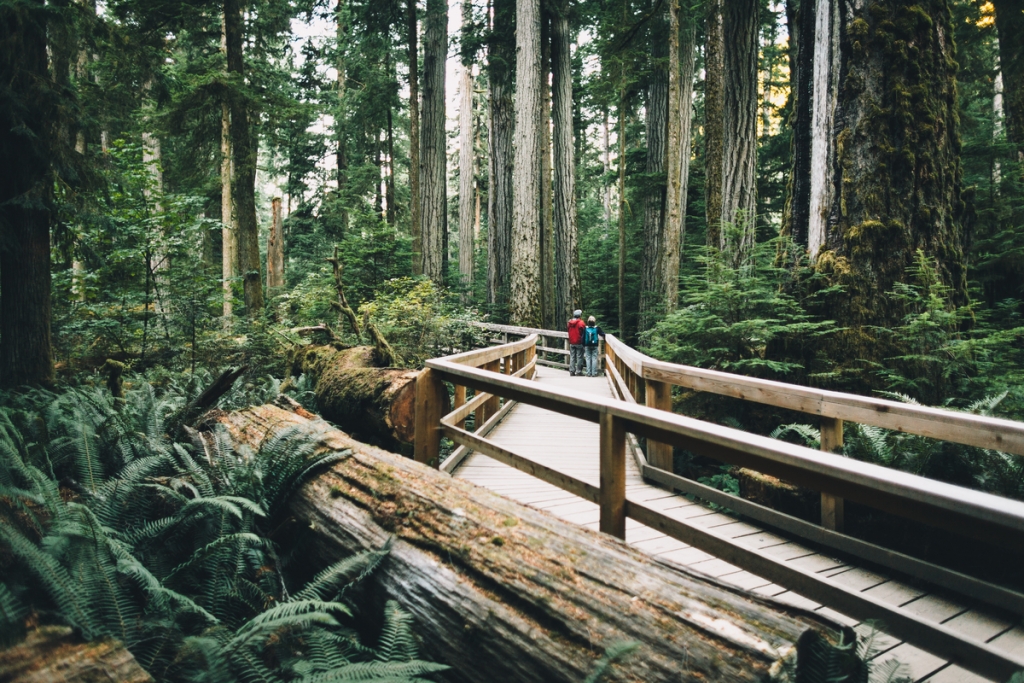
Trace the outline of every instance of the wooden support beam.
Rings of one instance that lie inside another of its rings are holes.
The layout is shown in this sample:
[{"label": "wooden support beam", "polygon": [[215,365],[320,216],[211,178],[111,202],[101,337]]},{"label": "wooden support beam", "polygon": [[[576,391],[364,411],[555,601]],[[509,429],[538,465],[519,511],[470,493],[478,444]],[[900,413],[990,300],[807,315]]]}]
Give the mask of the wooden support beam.
[{"label": "wooden support beam", "polygon": [[[837,496],[821,493],[821,525],[825,528],[836,531],[842,532],[844,528],[844,500]],[[820,433],[820,447],[823,452],[833,453],[840,451],[843,444],[843,421],[839,419],[826,417],[822,419]]]},{"label": "wooden support beam", "polygon": [[416,395],[414,457],[416,461],[437,468],[440,462],[440,443],[442,434],[440,420],[447,410],[447,389],[438,372],[427,367],[419,373],[416,379]]},{"label": "wooden support beam", "polygon": [[[647,406],[661,410],[672,412],[672,396],[671,385],[655,380],[645,380],[646,390],[645,397]],[[647,439],[647,457],[652,466],[669,472],[673,472],[673,445]]]},{"label": "wooden support beam", "polygon": [[625,540],[625,432],[622,420],[607,413],[600,413],[600,531]]}]

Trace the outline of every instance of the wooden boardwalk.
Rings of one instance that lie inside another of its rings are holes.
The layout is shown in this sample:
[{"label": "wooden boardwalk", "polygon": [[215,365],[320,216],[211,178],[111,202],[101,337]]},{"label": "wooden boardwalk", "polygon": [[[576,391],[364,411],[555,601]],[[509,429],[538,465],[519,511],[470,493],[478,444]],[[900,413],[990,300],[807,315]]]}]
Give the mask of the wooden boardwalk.
[{"label": "wooden boardwalk", "polygon": [[[705,529],[738,545],[760,549],[780,559],[909,611],[1010,653],[1024,654],[1024,629],[1018,616],[980,607],[961,597],[930,592],[926,586],[911,585],[817,551],[812,548],[643,481],[633,459],[627,458],[626,499],[642,502],[692,526]],[[505,448],[594,485],[599,485],[599,425],[520,403],[487,437]],[[872,628],[822,605],[628,518],[626,522],[626,541],[650,553],[740,587],[793,605],[821,612],[866,634]],[[564,519],[597,530],[599,521],[599,506],[475,452],[466,458],[453,474],[529,505],[548,511]],[[908,665],[914,681],[937,683],[972,683],[986,680],[912,645],[879,633],[875,640],[879,659],[897,658]],[[560,389],[612,398],[612,393],[606,378],[571,377],[564,371],[538,366],[537,381]]]}]

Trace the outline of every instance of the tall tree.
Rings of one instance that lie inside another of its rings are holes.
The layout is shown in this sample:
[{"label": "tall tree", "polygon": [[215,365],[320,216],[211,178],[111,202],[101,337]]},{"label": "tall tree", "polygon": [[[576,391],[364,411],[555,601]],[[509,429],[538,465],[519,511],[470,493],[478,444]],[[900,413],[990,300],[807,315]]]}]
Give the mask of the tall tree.
[{"label": "tall tree", "polygon": [[838,357],[877,358],[885,349],[864,326],[898,324],[905,312],[899,298],[887,296],[897,282],[906,281],[919,252],[934,261],[937,278],[949,288],[955,304],[966,300],[966,274],[963,258],[961,179],[955,52],[948,0],[930,0],[911,9],[898,0],[883,0],[866,8],[843,4],[835,0],[818,0],[815,6],[815,22],[812,89],[810,207],[806,244],[826,282],[842,286],[842,292],[830,294],[828,314],[846,327]]},{"label": "tall tree", "polygon": [[513,175],[512,263],[510,290],[510,316],[514,324],[538,328],[542,324],[540,239],[541,137],[540,123],[542,102],[541,69],[541,17],[539,0],[520,0],[516,5],[516,75],[514,168]]},{"label": "tall tree", "polygon": [[254,318],[264,306],[258,226],[255,202],[255,187],[257,164],[257,138],[254,128],[254,117],[245,94],[245,77],[243,47],[245,32],[241,0],[224,0],[224,27],[226,43],[228,76],[232,79],[235,90],[229,100],[231,120],[231,144],[234,170],[232,186],[237,227],[238,269],[243,281],[243,295],[247,315]]},{"label": "tall tree", "polygon": [[347,195],[348,175],[348,113],[346,109],[346,102],[348,75],[347,54],[349,42],[349,16],[347,0],[338,0],[335,10],[336,32],[336,81],[335,88],[337,100],[336,114],[334,123],[337,148],[336,153],[336,178],[341,208],[338,215],[338,219],[342,233],[347,232],[349,219],[347,207],[348,199]]},{"label": "tall tree", "polygon": [[569,20],[569,0],[561,0],[555,8],[552,17],[552,44],[551,49],[552,87],[553,169],[554,174],[553,203],[555,272],[555,302],[554,317],[556,326],[569,318],[573,310],[581,305],[576,194],[575,160],[573,138],[573,91],[571,43],[572,39]]},{"label": "tall tree", "polygon": [[409,174],[410,188],[410,232],[412,239],[412,270],[414,275],[422,275],[422,253],[423,249],[421,215],[420,162],[420,133],[418,43],[417,0],[407,0],[406,9],[409,75],[409,110],[410,130],[409,134],[410,154]]},{"label": "tall tree", "polygon": [[[471,291],[473,271],[475,198],[474,194],[475,178],[473,96],[473,79],[472,74],[473,58],[464,51],[461,64],[459,86],[460,92],[459,117],[459,271],[467,291]],[[462,4],[462,28],[464,36],[468,35],[472,20],[472,4],[465,0]]]},{"label": "tall tree", "polygon": [[271,223],[268,237],[267,266],[267,290],[285,285],[284,273],[284,239],[280,197],[272,197]]},{"label": "tall tree", "polygon": [[541,24],[541,85],[542,89],[540,123],[541,146],[540,211],[541,229],[540,233],[541,283],[540,291],[542,316],[542,327],[547,330],[555,327],[554,313],[555,275],[552,179],[551,96],[549,76],[551,69],[551,18],[549,8],[549,3],[545,2],[542,7]]},{"label": "tall tree", "polygon": [[447,37],[447,2],[443,0],[427,0],[424,41],[423,88],[420,173],[422,250],[422,273],[438,284],[443,284],[447,225],[445,102],[445,72],[448,42]]},{"label": "tall tree", "polygon": [[516,0],[492,0],[492,26],[488,36],[489,143],[488,242],[488,302],[500,310],[506,306],[510,288],[513,202],[513,138],[515,126],[515,116],[513,106],[513,80],[515,61],[515,38]]},{"label": "tall tree", "polygon": [[0,80],[5,91],[4,106],[0,107],[0,157],[6,161],[0,164],[0,385],[10,388],[26,385],[51,384],[54,378],[51,325],[50,229],[54,210],[52,160],[56,150],[58,120],[57,95],[48,72],[47,49],[47,9],[43,0],[28,0],[22,3],[0,3]]},{"label": "tall tree", "polygon": [[233,280],[236,275],[237,252],[236,237],[236,228],[234,219],[232,181],[231,124],[229,105],[226,100],[222,104],[221,127],[221,162],[220,167],[221,189],[222,256],[223,305],[222,310],[226,326],[230,324],[230,317],[233,313]]},{"label": "tall tree", "polygon": [[[661,278],[659,285],[662,307],[669,312],[675,309],[677,301],[680,245],[682,229],[682,218],[684,185],[682,155],[684,150],[682,124],[681,87],[691,88],[690,84],[681,82],[680,55],[680,13],[679,0],[668,0],[668,68],[666,165],[666,203],[663,247],[659,256],[659,268]],[[684,147],[688,156],[689,144]]]},{"label": "tall tree", "polygon": [[999,39],[1000,70],[1003,76],[1003,103],[1007,134],[1007,139],[1016,146],[1019,161],[1024,161],[1024,0],[993,0],[996,13],[996,23]]},{"label": "tall tree", "polygon": [[640,278],[640,311],[639,326],[640,332],[649,329],[655,321],[659,312],[664,312],[664,276],[662,258],[666,246],[666,182],[665,173],[668,148],[667,133],[667,118],[669,111],[669,64],[672,60],[669,51],[670,35],[662,12],[651,21],[651,73],[646,91],[645,115],[648,188],[644,198],[643,245]]},{"label": "tall tree", "polygon": [[758,0],[710,0],[706,24],[705,138],[707,237],[709,246],[726,249],[737,259],[752,245],[755,232],[757,114],[758,98]]}]

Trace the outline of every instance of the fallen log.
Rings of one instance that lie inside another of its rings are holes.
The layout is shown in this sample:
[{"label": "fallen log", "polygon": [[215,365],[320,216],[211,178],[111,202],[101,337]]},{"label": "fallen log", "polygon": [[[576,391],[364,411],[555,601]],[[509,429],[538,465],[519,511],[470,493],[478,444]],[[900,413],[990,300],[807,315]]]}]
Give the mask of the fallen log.
[{"label": "fallen log", "polygon": [[0,652],[0,683],[49,683],[53,681],[61,681],[69,683],[97,683],[101,681],[116,681],[126,683],[152,683],[153,679],[138,663],[130,652],[118,641],[108,638],[82,643],[68,627],[51,627],[40,627],[30,632],[23,642]]},{"label": "fallen log", "polygon": [[[392,534],[397,538],[389,558],[374,576],[375,595],[393,597],[412,615],[425,654],[453,667],[450,681],[580,682],[606,648],[627,641],[639,641],[640,647],[627,661],[615,665],[610,680],[659,682],[788,680],[788,667],[821,634],[832,641],[843,628],[813,613],[788,608],[647,555],[612,537],[576,526],[420,464],[360,443],[338,430],[309,431],[321,449],[350,455],[300,489],[289,505],[296,527],[288,533],[309,569],[322,566],[364,549],[381,547]],[[255,448],[282,430],[314,423],[278,406],[266,405],[216,416],[236,442]]]},{"label": "fallen log", "polygon": [[374,362],[377,351],[374,347],[364,346],[338,350],[330,346],[306,347],[297,350],[292,362],[292,374],[306,374],[316,378],[315,394],[319,411],[322,416],[363,441],[397,452],[410,452],[414,438],[415,382],[418,372],[406,369],[376,367]]}]

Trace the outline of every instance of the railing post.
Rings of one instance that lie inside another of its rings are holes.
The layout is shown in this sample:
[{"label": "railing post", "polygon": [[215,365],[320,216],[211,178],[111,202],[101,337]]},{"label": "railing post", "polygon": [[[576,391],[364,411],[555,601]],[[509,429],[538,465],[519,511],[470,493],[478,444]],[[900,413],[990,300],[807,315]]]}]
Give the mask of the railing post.
[{"label": "railing post", "polygon": [[440,443],[442,434],[440,420],[447,402],[447,390],[438,373],[427,367],[417,375],[416,386],[414,457],[416,461],[437,468],[440,462]]},{"label": "railing post", "polygon": [[[466,403],[467,388],[463,385],[454,385],[454,403],[453,410],[458,409]],[[465,419],[458,421],[459,427],[465,429]]]},{"label": "railing post", "polygon": [[[844,499],[825,493],[821,493],[821,525],[825,528],[842,532],[844,527]],[[843,423],[842,419],[822,417],[820,433],[820,447],[822,451],[831,453],[841,449],[843,442]]]},{"label": "railing post", "polygon": [[[482,426],[489,418],[497,413],[500,407],[499,403],[500,399],[498,396],[492,396],[479,407],[476,412],[478,416],[475,423],[476,427]],[[500,373],[500,360],[495,360],[483,365],[482,369],[489,372]]]},{"label": "railing post", "polygon": [[[671,385],[661,381],[645,379],[645,403],[649,407],[670,412],[672,411],[672,394]],[[673,472],[673,445],[653,441],[648,438],[647,443],[647,454],[648,460],[652,466],[669,472]]]},{"label": "railing post", "polygon": [[625,539],[625,434],[623,422],[611,414],[600,413],[600,531]]}]

